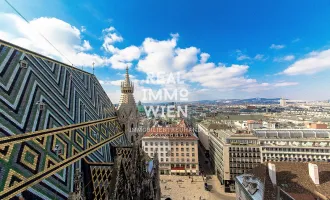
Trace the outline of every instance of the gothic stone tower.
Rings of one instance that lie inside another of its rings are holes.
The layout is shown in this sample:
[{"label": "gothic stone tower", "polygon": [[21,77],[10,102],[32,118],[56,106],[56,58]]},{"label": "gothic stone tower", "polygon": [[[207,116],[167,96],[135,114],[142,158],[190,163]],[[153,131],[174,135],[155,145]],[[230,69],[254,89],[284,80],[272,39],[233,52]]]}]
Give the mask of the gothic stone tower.
[{"label": "gothic stone tower", "polygon": [[126,68],[126,73],[124,82],[121,83],[121,95],[119,103],[118,110],[117,108],[118,119],[129,141],[132,142],[136,141],[139,137],[139,135],[137,131],[139,119],[139,115],[137,107],[134,98],[133,94],[134,90],[134,85],[130,80],[128,70],[128,68]]}]

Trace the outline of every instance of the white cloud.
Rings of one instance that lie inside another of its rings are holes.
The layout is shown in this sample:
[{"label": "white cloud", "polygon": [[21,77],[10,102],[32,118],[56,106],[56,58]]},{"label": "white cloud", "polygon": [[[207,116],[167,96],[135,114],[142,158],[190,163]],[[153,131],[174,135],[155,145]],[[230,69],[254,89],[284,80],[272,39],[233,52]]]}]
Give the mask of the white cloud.
[{"label": "white cloud", "polygon": [[131,61],[139,59],[141,53],[139,48],[135,46],[130,46],[120,50],[116,48],[116,50],[109,60],[109,61],[111,64],[112,68],[117,69],[124,69],[127,67],[131,67],[132,65]]},{"label": "white cloud", "polygon": [[117,30],[113,27],[108,27],[110,28],[103,29],[102,31],[104,35],[103,39],[104,39],[103,45],[102,46],[104,50],[112,54],[112,55],[108,60],[108,61],[111,65],[112,68],[117,69],[124,69],[127,67],[131,67],[132,65],[132,61],[136,60],[140,58],[141,52],[140,48],[133,45],[125,48],[124,49],[120,49],[114,46],[114,43],[121,42],[125,39],[121,36],[115,32]]},{"label": "white cloud", "polygon": [[200,50],[195,47],[190,47],[188,48],[183,49],[179,48],[175,49],[175,55],[177,55],[173,57],[173,64],[176,70],[182,70],[189,66],[190,66],[194,65],[197,61],[198,60],[197,55],[198,54]]},{"label": "white cloud", "polygon": [[210,56],[208,53],[201,53],[200,58],[201,56],[200,62],[202,63],[206,63]]},{"label": "white cloud", "polygon": [[243,54],[241,50],[236,50],[237,56],[237,60],[239,61],[252,59],[247,55]]},{"label": "white cloud", "polygon": [[291,61],[295,59],[295,56],[293,55],[287,55],[289,56],[285,56],[283,59],[286,61]]},{"label": "white cloud", "polygon": [[279,45],[273,44],[269,47],[272,49],[281,49],[285,47],[285,45]]},{"label": "white cloud", "polygon": [[176,47],[179,34],[171,34],[171,38],[167,40],[163,40],[159,41],[152,38],[146,38],[142,45],[142,51],[144,55],[139,61],[137,65],[138,70],[146,73],[169,72],[174,72],[178,71],[183,70],[189,66],[194,65],[198,60],[197,56],[200,50],[195,47],[184,48],[178,48]]},{"label": "white cloud", "polygon": [[84,50],[91,50],[92,48],[89,42],[90,41],[84,40],[83,45]]},{"label": "white cloud", "polygon": [[91,45],[90,45],[89,41],[85,40],[83,40],[83,45],[82,46],[78,46],[80,45],[73,47],[76,49],[80,51],[87,51],[92,49]]},{"label": "white cloud", "polygon": [[[188,89],[193,92],[205,92],[214,93],[214,91],[229,91],[234,90],[256,92],[254,91],[266,90],[273,87],[280,87],[279,84],[261,83],[255,79],[247,78],[247,73],[250,66],[244,65],[230,65],[226,66],[221,63],[216,64],[212,62],[208,61],[210,56],[208,53],[201,53],[200,49],[196,47],[181,48],[176,45],[179,38],[179,34],[171,34],[170,38],[166,40],[158,40],[151,38],[146,38],[140,47],[133,45],[120,49],[114,45],[121,42],[125,39],[118,33],[114,27],[107,28],[102,31],[103,37],[103,42],[102,47],[109,55],[105,57],[93,53],[87,52],[93,49],[89,41],[84,39],[82,35],[87,29],[83,26],[79,29],[59,19],[43,17],[31,20],[29,25],[16,15],[12,14],[0,13],[0,26],[2,29],[0,32],[0,38],[34,51],[60,60],[66,62],[64,55],[76,66],[92,66],[93,61],[96,66],[110,66],[116,69],[122,69],[132,66],[134,61],[138,61],[137,66],[138,70],[145,73],[154,72],[181,72],[182,76],[186,83],[180,86]],[[122,80],[100,80],[100,83],[106,88],[119,87]],[[241,51],[237,51],[237,60],[245,60],[250,59],[261,60],[265,58],[262,54],[258,54],[253,58],[243,54]],[[135,84],[136,91],[141,91],[147,88],[143,86],[145,80],[137,80],[131,77]],[[35,29],[42,33],[46,38],[50,40],[63,55],[59,54],[56,50],[41,37]],[[109,92],[111,99],[116,95],[120,96],[120,91]],[[175,89],[178,85],[161,85],[164,87]],[[137,99],[142,99],[141,93],[135,92]],[[202,87],[198,90],[194,89],[192,83]],[[315,53],[309,56],[317,57],[320,53]]]},{"label": "white cloud", "polygon": [[237,57],[237,60],[242,61],[240,60],[245,60],[250,59],[250,57],[246,55],[241,55]]},{"label": "white cloud", "polygon": [[290,86],[294,86],[300,84],[297,82],[278,82],[280,83],[275,83],[274,86],[277,87],[283,87]]},{"label": "white cloud", "polygon": [[274,62],[280,62],[291,61],[295,59],[295,56],[293,55],[289,55],[282,57],[278,57],[274,58]]},{"label": "white cloud", "polygon": [[266,57],[262,54],[257,54],[254,58],[255,60],[264,61],[268,59],[266,58],[264,58]]},{"label": "white cloud", "polygon": [[113,53],[114,53],[119,50],[113,46],[113,44],[118,42],[122,42],[123,40],[122,36],[121,36],[114,31],[116,31],[114,27],[111,27],[107,28],[102,30],[102,31],[104,35],[104,41],[102,45],[102,46],[106,52],[107,51]]},{"label": "white cloud", "polygon": [[314,74],[325,70],[329,70],[330,68],[330,49],[328,49],[323,51],[317,52],[314,51],[308,54],[307,55],[306,57],[295,62],[282,72],[282,74],[292,75],[309,74]]},{"label": "white cloud", "polygon": [[248,79],[244,78],[244,74],[247,72],[249,67],[246,65],[233,65],[229,67],[223,66],[217,66],[213,63],[201,63],[193,67],[190,71],[186,73],[184,77],[192,82],[197,82],[204,87],[217,88],[228,88],[239,87],[248,84],[255,83],[258,82],[254,79]]},{"label": "white cloud", "polygon": [[82,32],[86,32],[86,27],[85,26],[81,26],[80,31]]},{"label": "white cloud", "polygon": [[112,32],[116,30],[115,28],[111,26],[112,27],[107,28],[102,30],[102,32],[109,33],[107,32]]},{"label": "white cloud", "polygon": [[[91,66],[94,61],[95,66],[103,66],[107,64],[107,58],[94,54],[85,53],[84,51],[90,50],[92,48],[88,40],[81,40],[81,31],[75,27],[59,19],[55,18],[42,17],[31,20],[29,24],[15,14],[0,13],[0,27],[2,27],[2,31],[0,33],[0,38],[7,41],[39,53],[59,60],[70,64],[65,57],[66,57],[76,66]],[[38,32],[45,36],[61,53],[61,54],[56,51]]]},{"label": "white cloud", "polygon": [[[207,62],[210,56],[208,53],[200,53],[199,49],[195,47],[190,47],[184,49],[177,47],[178,36],[177,34],[166,40],[156,40],[152,38],[146,38],[142,45],[142,49],[144,56],[138,61],[137,69],[146,73],[154,72],[155,73],[159,72],[170,73],[180,72],[184,80],[194,84],[198,84],[204,88],[201,89],[206,89],[210,88],[224,91],[235,89],[252,91],[254,86],[255,90],[271,87],[269,83],[260,83],[255,79],[246,78],[245,75],[247,74],[249,66],[245,65],[236,65],[226,66],[220,62],[217,66],[214,62]],[[245,55],[240,50],[236,50],[238,58],[242,60],[251,58]],[[256,59],[264,59],[263,55],[259,54]],[[146,83],[144,80],[140,83]],[[238,56],[246,56],[240,58]],[[170,86],[166,85],[167,89]]]}]

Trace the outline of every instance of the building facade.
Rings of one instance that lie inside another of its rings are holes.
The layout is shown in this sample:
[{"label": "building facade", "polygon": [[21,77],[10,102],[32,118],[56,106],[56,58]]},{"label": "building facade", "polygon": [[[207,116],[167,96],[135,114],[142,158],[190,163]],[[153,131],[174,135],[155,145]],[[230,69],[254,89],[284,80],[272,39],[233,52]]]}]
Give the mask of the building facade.
[{"label": "building facade", "polygon": [[209,131],[210,160],[213,167],[219,180],[225,187],[225,192],[235,192],[234,181],[236,176],[244,173],[265,162],[274,161],[301,162],[313,161],[316,162],[330,162],[330,130],[326,129],[313,129],[290,129],[292,130],[277,129],[271,130],[257,129],[252,132],[232,133],[232,131],[226,130]]},{"label": "building facade", "polygon": [[198,136],[199,140],[202,144],[206,151],[207,150],[208,152],[209,148],[209,131],[208,129],[204,124],[198,123],[197,127],[198,129]]},{"label": "building facade", "polygon": [[184,120],[180,120],[182,121],[177,125],[172,127],[152,127],[142,138],[142,146],[145,151],[152,159],[157,151],[158,154],[160,174],[192,175],[195,175],[199,173],[198,158],[198,139],[190,129],[189,129]]},{"label": "building facade", "polygon": [[282,98],[280,100],[280,105],[281,107],[285,107],[286,105],[286,99]]}]

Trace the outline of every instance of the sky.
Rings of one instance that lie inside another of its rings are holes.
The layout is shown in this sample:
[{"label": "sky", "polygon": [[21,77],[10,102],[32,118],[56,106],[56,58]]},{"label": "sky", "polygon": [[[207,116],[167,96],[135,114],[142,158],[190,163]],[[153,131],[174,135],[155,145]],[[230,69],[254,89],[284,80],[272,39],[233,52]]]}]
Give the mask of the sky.
[{"label": "sky", "polygon": [[[311,1],[303,0],[254,1],[222,0],[206,0],[202,1],[172,0],[161,1],[149,0],[101,0],[97,1],[87,0],[60,0],[54,1],[32,0],[26,1],[8,0],[30,23],[26,22],[4,0],[0,2],[0,39],[7,41],[69,64],[91,73],[93,62],[95,67],[95,74],[113,102],[118,103],[120,96],[120,83],[124,78],[125,70],[127,66],[135,87],[134,97],[142,102],[163,101],[187,101],[261,97],[268,98],[282,97],[297,100],[326,100],[330,98],[330,1],[326,0]],[[56,51],[39,33],[45,36],[60,52]]]}]

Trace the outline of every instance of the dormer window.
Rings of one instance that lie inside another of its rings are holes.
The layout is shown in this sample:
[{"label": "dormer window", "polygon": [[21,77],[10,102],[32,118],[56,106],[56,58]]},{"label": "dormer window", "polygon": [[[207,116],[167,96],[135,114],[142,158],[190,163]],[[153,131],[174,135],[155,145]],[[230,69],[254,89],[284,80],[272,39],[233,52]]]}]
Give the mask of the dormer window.
[{"label": "dormer window", "polygon": [[18,63],[20,63],[20,67],[24,69],[26,69],[28,66],[28,64],[26,60],[22,60]]}]

